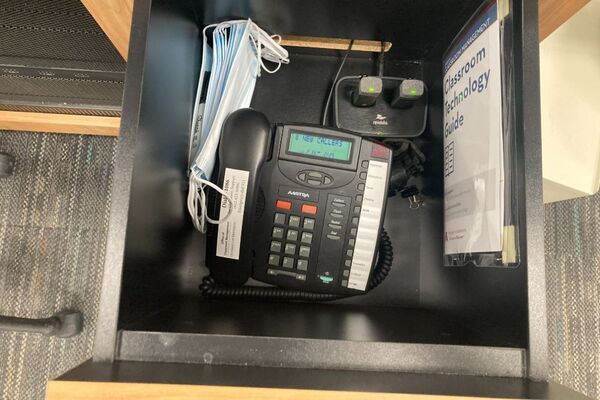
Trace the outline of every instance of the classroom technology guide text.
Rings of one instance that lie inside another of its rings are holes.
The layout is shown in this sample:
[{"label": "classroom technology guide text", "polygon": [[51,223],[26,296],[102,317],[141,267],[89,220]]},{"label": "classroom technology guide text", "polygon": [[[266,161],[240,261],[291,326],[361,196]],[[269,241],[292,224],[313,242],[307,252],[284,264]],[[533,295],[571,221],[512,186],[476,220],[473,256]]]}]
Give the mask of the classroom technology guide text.
[{"label": "classroom technology guide text", "polygon": [[[482,47],[465,63],[452,75],[446,76],[444,80],[444,100],[445,119],[444,134],[446,138],[458,130],[465,122],[463,112],[457,111],[451,116],[457,106],[470,97],[484,92],[488,87],[491,72],[490,68],[474,77],[471,73],[479,63],[485,60],[486,56],[486,47]],[[468,78],[465,82],[464,78]]]},{"label": "classroom technology guide text", "polygon": [[479,12],[464,29],[445,56],[443,65],[444,75],[442,83],[444,115],[444,230],[445,254],[466,254],[496,252],[502,249],[502,235],[504,208],[502,132],[502,97],[500,39],[500,22],[497,15],[497,2],[491,2]]}]

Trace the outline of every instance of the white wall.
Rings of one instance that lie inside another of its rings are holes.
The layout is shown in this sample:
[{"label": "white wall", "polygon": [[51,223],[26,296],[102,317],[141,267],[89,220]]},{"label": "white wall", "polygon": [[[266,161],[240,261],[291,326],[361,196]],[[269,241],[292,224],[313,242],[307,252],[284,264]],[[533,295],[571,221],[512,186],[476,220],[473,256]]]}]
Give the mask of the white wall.
[{"label": "white wall", "polygon": [[588,195],[598,191],[600,184],[600,0],[592,0],[570,19],[540,44],[541,100],[543,155],[544,201],[549,202]]}]

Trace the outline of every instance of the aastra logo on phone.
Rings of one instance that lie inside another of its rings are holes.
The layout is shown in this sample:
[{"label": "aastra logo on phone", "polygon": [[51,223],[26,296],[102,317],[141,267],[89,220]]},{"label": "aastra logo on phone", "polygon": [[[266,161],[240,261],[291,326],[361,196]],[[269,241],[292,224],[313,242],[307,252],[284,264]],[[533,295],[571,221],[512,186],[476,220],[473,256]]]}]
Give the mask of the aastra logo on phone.
[{"label": "aastra logo on phone", "polygon": [[300,197],[305,199],[310,198],[310,194],[305,192],[294,190],[290,190],[286,193],[290,196],[296,197]]}]

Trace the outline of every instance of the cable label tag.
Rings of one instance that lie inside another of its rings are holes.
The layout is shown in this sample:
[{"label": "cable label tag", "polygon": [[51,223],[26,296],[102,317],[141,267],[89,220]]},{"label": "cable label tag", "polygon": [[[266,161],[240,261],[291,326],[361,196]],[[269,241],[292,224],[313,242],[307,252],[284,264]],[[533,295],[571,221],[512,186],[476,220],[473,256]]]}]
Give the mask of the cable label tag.
[{"label": "cable label tag", "polygon": [[222,196],[220,215],[226,214],[229,207],[232,207],[231,213],[228,219],[218,225],[218,232],[216,248],[216,256],[230,259],[239,260],[239,256],[242,236],[243,221],[249,175],[249,171],[226,168],[224,178],[223,187],[223,191],[232,198],[233,204],[230,204],[226,198]]}]

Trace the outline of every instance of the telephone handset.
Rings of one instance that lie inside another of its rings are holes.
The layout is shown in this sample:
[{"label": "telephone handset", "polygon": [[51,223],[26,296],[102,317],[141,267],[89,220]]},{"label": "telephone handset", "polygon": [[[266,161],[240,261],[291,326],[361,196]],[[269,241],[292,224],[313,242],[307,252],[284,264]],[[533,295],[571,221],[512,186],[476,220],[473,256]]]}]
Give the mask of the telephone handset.
[{"label": "telephone handset", "polygon": [[[224,222],[208,230],[207,245],[207,258],[213,278],[218,282],[228,285],[237,286],[244,284],[251,277],[252,257],[252,242],[251,238],[254,225],[254,211],[259,192],[258,181],[262,167],[267,158],[271,143],[271,126],[265,115],[249,109],[241,109],[232,113],[224,123],[218,154],[219,158],[218,186],[223,188],[233,199],[234,205],[225,199],[221,199],[219,208],[233,207],[230,217]],[[220,215],[220,210],[215,209],[216,214]]]},{"label": "telephone handset", "polygon": [[279,124],[272,128],[264,115],[251,109],[242,109],[231,114],[224,123],[219,150],[218,184],[232,199],[232,204],[225,198],[213,202],[213,219],[231,212],[226,220],[208,231],[207,246],[207,264],[214,282],[230,286],[241,286],[250,278],[291,290],[342,295],[361,294],[384,279],[391,265],[391,244],[382,229],[389,181],[392,154],[389,148],[378,142],[343,131],[319,126]]}]

